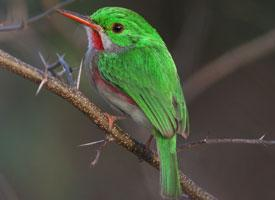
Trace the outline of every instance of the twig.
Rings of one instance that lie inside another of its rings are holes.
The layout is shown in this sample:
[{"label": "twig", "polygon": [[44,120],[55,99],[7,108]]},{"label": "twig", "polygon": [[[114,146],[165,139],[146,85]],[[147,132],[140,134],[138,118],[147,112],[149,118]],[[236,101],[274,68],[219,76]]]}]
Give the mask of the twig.
[{"label": "twig", "polygon": [[96,157],[91,161],[90,166],[90,167],[94,167],[98,162],[101,154],[106,147],[107,145],[108,144],[114,141],[114,139],[108,135],[107,135],[105,140],[104,141],[99,147],[96,151]]},{"label": "twig", "polygon": [[[117,126],[110,130],[108,120],[104,113],[77,89],[69,87],[57,79],[51,76],[49,76],[47,81],[44,86],[46,88],[50,91],[61,97],[71,104],[85,115],[100,128],[105,131],[105,133],[113,138],[115,142],[134,154],[139,158],[141,158],[155,168],[159,170],[159,161],[157,155],[151,151],[147,150],[144,144],[140,143],[134,139],[132,137]],[[1,50],[0,51],[0,67],[38,84],[44,79],[43,72],[25,63]],[[214,200],[216,198],[201,188],[185,175],[181,173],[181,182],[183,190],[191,199],[210,200]]]},{"label": "twig", "polygon": [[63,70],[63,72],[61,72],[60,76],[64,75],[62,74],[64,73],[67,80],[67,82],[69,85],[70,86],[76,86],[76,82],[75,84],[73,77],[72,70],[69,66],[67,62],[65,61],[64,56],[66,55],[61,55],[57,54],[59,64],[62,66]]},{"label": "twig", "polygon": [[30,18],[25,21],[24,20],[18,23],[7,25],[1,25],[0,28],[0,32],[14,31],[19,30],[20,30],[33,23],[53,13],[56,9],[61,8],[72,3],[77,0],[65,0],[65,1],[58,4],[50,8],[42,13],[37,15]]},{"label": "twig", "polygon": [[269,32],[253,40],[241,45],[233,50],[227,52],[215,60],[204,66],[201,70],[197,72],[186,81],[185,86],[185,93],[188,101],[191,101],[197,97],[214,84],[235,71],[240,68],[246,66],[251,63],[267,55],[273,51],[275,51],[275,28]]},{"label": "twig", "polygon": [[198,141],[188,143],[181,145],[179,149],[178,148],[178,152],[186,150],[191,148],[198,147],[204,144],[245,144],[258,145],[262,145],[266,146],[271,145],[275,145],[275,140],[264,140],[265,135],[264,135],[257,139],[252,139],[234,138],[220,138],[210,139],[208,138],[202,139]]}]

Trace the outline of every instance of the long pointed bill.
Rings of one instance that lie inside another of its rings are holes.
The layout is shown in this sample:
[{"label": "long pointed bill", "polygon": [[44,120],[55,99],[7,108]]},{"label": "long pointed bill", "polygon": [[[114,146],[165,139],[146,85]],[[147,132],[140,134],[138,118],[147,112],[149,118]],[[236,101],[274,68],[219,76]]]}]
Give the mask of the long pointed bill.
[{"label": "long pointed bill", "polygon": [[79,14],[75,12],[70,11],[61,9],[57,9],[57,12],[64,16],[73,20],[84,25],[89,27],[94,30],[99,32],[100,31],[102,30],[101,26],[98,25],[92,22],[92,21],[88,16],[84,16]]}]

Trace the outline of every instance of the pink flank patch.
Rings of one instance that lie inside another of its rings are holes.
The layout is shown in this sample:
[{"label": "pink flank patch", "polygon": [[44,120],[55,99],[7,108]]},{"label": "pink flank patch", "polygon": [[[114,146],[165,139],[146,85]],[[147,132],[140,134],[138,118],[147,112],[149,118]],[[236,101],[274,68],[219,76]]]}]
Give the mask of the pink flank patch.
[{"label": "pink flank patch", "polygon": [[125,101],[129,103],[129,104],[136,105],[136,104],[133,99],[124,93],[120,91],[120,90],[111,84],[106,81],[106,80],[102,78],[99,71],[97,67],[93,67],[92,77],[95,82],[97,86],[98,87],[111,93],[114,93],[121,98],[122,101]]}]

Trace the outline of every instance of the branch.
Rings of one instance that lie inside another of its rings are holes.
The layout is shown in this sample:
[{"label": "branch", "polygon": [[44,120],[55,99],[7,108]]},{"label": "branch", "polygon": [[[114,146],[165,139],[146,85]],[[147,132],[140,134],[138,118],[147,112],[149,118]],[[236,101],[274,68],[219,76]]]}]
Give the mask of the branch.
[{"label": "branch", "polygon": [[179,149],[178,148],[178,152],[188,149],[201,146],[205,144],[243,144],[260,145],[267,146],[271,145],[275,145],[275,140],[264,140],[265,134],[258,139],[250,139],[232,138],[220,138],[210,139],[208,138],[202,139],[198,141],[188,143],[181,145]]},{"label": "branch", "polygon": [[[60,81],[53,77],[49,76],[47,81],[44,85],[45,88],[66,100],[68,102],[84,114],[94,123],[100,128],[106,132],[104,133],[114,138],[115,142],[138,157],[142,159],[157,169],[159,169],[159,162],[158,158],[156,154],[149,150],[141,143],[132,138],[132,137],[117,126],[116,126],[111,130],[109,130],[108,120],[105,116],[103,112],[78,90],[69,87]],[[43,72],[25,63],[1,50],[0,51],[0,68],[2,68],[16,74],[37,84],[39,84],[44,79]],[[208,200],[212,200],[217,199],[208,193],[198,186],[190,179],[185,175],[181,172],[181,183],[183,190],[191,199]]]},{"label": "branch", "polygon": [[267,55],[273,51],[275,51],[275,28],[269,32],[244,44],[243,44],[236,48],[232,50],[227,52],[215,60],[211,62],[205,66],[200,70],[188,79],[185,84],[185,92],[188,101],[191,101],[197,97],[210,87],[230,74],[234,72],[240,68],[246,66],[251,63]]},{"label": "branch", "polygon": [[7,25],[5,25],[1,24],[0,28],[0,32],[14,31],[19,30],[20,30],[33,23],[53,13],[56,9],[61,8],[72,3],[77,0],[65,0],[65,1],[58,4],[52,7],[40,14],[32,17],[26,20],[27,21],[22,21],[18,23]]}]

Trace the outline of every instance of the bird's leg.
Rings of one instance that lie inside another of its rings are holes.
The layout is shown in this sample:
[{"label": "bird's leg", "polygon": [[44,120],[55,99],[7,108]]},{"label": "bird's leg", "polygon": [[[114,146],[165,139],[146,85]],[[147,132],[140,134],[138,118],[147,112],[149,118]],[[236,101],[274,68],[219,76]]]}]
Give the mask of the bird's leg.
[{"label": "bird's leg", "polygon": [[146,142],[145,145],[148,150],[150,150],[150,148],[153,138],[154,138],[153,135],[150,135],[150,136]]},{"label": "bird's leg", "polygon": [[[154,137],[152,136],[154,135],[150,135],[150,136],[145,143],[145,152],[149,152],[150,151],[150,147],[152,143]],[[140,162],[143,162],[144,161],[142,157],[138,158]]]},{"label": "bird's leg", "polygon": [[93,145],[100,144],[99,148],[96,150],[96,154],[95,158],[91,161],[90,166],[90,167],[94,167],[97,164],[101,154],[104,149],[106,148],[107,144],[108,144],[114,141],[114,139],[109,135],[108,134],[104,140],[101,140],[97,141],[84,144],[80,145],[81,147],[85,146],[89,146]]},{"label": "bird's leg", "polygon": [[106,112],[104,113],[108,120],[108,129],[111,130],[113,129],[114,125],[114,124],[117,120],[121,120],[127,118],[123,116],[115,116],[110,114]]},{"label": "bird's leg", "polygon": [[[94,160],[91,161],[90,166],[90,167],[94,167],[98,162],[99,159],[102,152],[109,143],[114,141],[114,138],[109,135],[108,134],[104,140],[102,140],[85,144],[79,146],[86,146],[98,144],[100,143],[100,145],[98,149],[96,151],[96,155],[94,159]],[[115,121],[123,119],[125,119],[125,117],[121,116],[115,116],[108,113],[104,113],[108,120],[108,125],[109,130],[112,130],[114,126]]]}]

